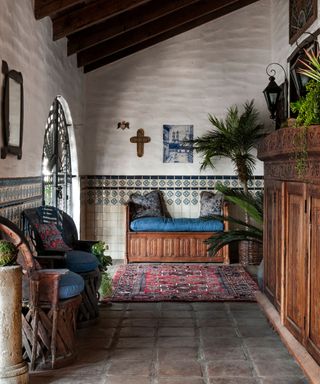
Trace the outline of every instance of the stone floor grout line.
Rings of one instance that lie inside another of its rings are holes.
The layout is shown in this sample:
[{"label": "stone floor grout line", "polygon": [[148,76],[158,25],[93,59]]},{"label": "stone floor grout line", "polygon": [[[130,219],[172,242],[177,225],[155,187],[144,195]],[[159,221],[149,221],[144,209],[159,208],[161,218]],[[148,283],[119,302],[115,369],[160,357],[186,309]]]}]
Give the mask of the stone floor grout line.
[{"label": "stone floor grout line", "polygon": [[238,323],[236,319],[233,314],[232,310],[230,308],[230,304],[229,306],[229,312],[231,319],[232,319],[236,329],[236,333],[241,339],[241,347],[247,360],[248,361],[251,368],[253,374],[253,378],[257,381],[257,384],[258,384],[261,382],[261,381],[257,373],[254,362],[251,358],[250,354],[246,345],[244,341],[244,339],[238,327]]},{"label": "stone floor grout line", "polygon": [[108,378],[108,372],[111,365],[110,357],[112,357],[112,353],[115,349],[115,346],[117,343],[121,329],[121,324],[123,320],[123,314],[124,314],[126,310],[127,304],[122,307],[122,309],[118,312],[122,312],[122,315],[118,320],[117,324],[115,328],[115,332],[113,334],[111,338],[111,341],[107,348],[108,352],[110,352],[110,354],[108,354],[108,357],[106,362],[106,366],[105,375],[106,375],[105,380],[105,384],[108,384],[109,379]]},{"label": "stone floor grout line", "polygon": [[202,336],[200,331],[200,327],[199,320],[196,314],[197,310],[192,306],[193,310],[193,314],[195,319],[196,331],[196,333],[198,333],[199,340],[198,355],[198,360],[200,364],[201,367],[202,377],[204,384],[210,384],[210,379],[209,377],[207,363],[205,357],[203,346]]},{"label": "stone floor grout line", "polygon": [[159,326],[161,315],[161,303],[157,303],[156,307],[159,315],[157,316],[157,320],[156,324],[154,338],[155,336],[154,346],[151,377],[151,384],[158,384],[159,378],[159,359],[158,348],[159,330]]}]

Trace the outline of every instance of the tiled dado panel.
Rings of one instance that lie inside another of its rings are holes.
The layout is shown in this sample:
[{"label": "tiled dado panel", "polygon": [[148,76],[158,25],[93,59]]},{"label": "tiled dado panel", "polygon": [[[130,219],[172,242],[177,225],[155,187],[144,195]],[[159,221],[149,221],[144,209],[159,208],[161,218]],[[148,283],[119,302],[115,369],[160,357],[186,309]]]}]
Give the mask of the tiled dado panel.
[{"label": "tiled dado panel", "polygon": [[[173,217],[198,217],[200,207],[199,200],[201,191],[208,190],[214,190],[216,182],[221,182],[225,185],[236,188],[240,186],[238,180],[235,176],[83,176],[81,179],[81,234],[82,238],[103,240],[109,243],[112,258],[123,258],[125,251],[125,204],[128,200],[130,195],[135,192],[139,192],[145,194],[155,189],[162,190],[169,211]],[[263,176],[255,176],[249,186],[254,191],[263,189]]]},{"label": "tiled dado panel", "polygon": [[29,178],[10,178],[0,179],[0,215],[10,220],[19,226],[20,222],[21,212],[25,209],[41,205],[42,199],[42,194],[41,177],[31,177]]}]

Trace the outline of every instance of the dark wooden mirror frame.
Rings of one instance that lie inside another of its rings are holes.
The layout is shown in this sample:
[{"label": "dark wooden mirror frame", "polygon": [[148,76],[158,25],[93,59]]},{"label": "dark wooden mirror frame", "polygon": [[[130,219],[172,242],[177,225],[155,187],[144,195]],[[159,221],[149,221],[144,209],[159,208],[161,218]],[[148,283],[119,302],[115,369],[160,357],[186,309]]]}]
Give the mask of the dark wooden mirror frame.
[{"label": "dark wooden mirror frame", "polygon": [[[14,70],[10,70],[6,61],[2,61],[2,72],[5,76],[3,91],[3,105],[2,109],[3,135],[4,145],[1,149],[1,158],[4,159],[9,153],[17,156],[18,160],[22,158],[22,151],[23,129],[23,117],[24,107],[23,84],[23,78],[21,73]],[[20,85],[20,123],[18,129],[20,131],[15,133],[19,135],[19,145],[14,145],[10,144],[10,124],[10,79],[14,81]]]}]

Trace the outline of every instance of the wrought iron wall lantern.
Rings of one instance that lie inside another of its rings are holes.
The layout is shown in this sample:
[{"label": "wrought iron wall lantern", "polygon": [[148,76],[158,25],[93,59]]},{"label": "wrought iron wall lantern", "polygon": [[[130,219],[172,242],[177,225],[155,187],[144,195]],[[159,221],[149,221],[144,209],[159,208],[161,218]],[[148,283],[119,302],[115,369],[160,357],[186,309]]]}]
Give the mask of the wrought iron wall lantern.
[{"label": "wrought iron wall lantern", "polygon": [[[284,109],[284,116],[287,117],[287,101],[288,83],[288,79],[285,70],[281,64],[277,63],[270,63],[266,68],[266,72],[269,77],[269,83],[263,92],[267,105],[268,109],[270,113],[270,118],[277,121],[277,112],[279,108],[279,101],[282,94],[284,99],[283,105]],[[283,86],[281,87],[275,82],[275,77],[277,73],[275,69],[272,67],[277,66],[281,68],[284,74],[285,80]]]}]

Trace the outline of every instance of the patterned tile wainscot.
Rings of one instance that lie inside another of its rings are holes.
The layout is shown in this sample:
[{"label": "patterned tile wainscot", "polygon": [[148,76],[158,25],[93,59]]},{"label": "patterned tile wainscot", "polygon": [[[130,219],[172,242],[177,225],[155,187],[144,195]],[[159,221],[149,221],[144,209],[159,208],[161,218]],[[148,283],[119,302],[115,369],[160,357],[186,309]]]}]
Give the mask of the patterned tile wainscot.
[{"label": "patterned tile wainscot", "polygon": [[[214,190],[215,182],[221,182],[225,185],[236,188],[241,186],[235,176],[81,176],[81,234],[82,238],[103,240],[109,243],[112,257],[119,259],[124,258],[125,246],[125,205],[131,193],[138,192],[145,194],[155,189],[162,190],[169,211],[173,217],[198,217],[200,208],[199,201],[201,191],[208,190]],[[252,191],[257,191],[263,189],[263,176],[255,176],[249,186]]]},{"label": "patterned tile wainscot", "polygon": [[24,209],[34,207],[41,205],[42,199],[42,194],[41,177],[30,177],[26,178],[12,178],[0,179],[0,215],[10,220],[19,226],[21,213]]}]

